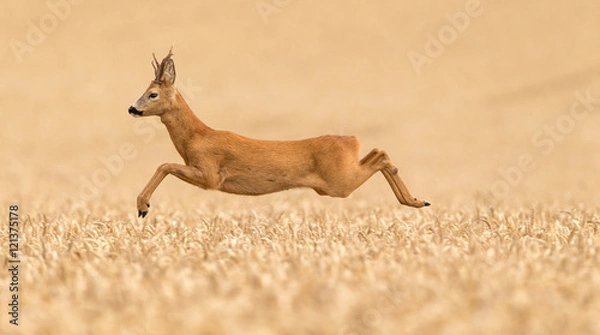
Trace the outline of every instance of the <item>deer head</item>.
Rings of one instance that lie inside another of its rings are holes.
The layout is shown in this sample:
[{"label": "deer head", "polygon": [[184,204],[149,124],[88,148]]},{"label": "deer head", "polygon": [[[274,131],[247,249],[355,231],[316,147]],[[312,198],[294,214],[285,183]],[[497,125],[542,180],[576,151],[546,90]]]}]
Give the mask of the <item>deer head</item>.
[{"label": "deer head", "polygon": [[139,99],[128,109],[129,114],[136,117],[155,115],[161,115],[172,108],[174,103],[177,90],[174,85],[176,75],[174,62],[171,58],[172,54],[172,47],[167,56],[159,63],[153,53],[154,59],[152,63],[155,73],[155,78]]}]

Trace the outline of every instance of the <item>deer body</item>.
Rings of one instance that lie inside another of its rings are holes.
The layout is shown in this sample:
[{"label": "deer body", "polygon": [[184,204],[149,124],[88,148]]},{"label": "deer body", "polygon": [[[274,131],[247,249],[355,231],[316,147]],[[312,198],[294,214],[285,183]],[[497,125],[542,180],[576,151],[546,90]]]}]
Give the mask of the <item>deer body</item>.
[{"label": "deer body", "polygon": [[312,188],[320,195],[327,195],[335,197],[346,197],[378,171],[382,172],[400,203],[419,208],[430,204],[412,197],[385,152],[375,148],[359,161],[360,142],[353,136],[330,135],[295,141],[270,141],[251,139],[232,132],[212,129],[199,120],[174,86],[175,68],[170,53],[160,64],[155,60],[155,79],[143,95],[129,109],[129,113],[134,116],[158,115],[166,127],[178,153],[182,156],[185,164],[167,163],[160,166],[137,198],[138,215],[143,217],[147,214],[151,195],[166,175],[171,174],[182,180],[205,189],[244,195],[260,195],[300,187]]}]

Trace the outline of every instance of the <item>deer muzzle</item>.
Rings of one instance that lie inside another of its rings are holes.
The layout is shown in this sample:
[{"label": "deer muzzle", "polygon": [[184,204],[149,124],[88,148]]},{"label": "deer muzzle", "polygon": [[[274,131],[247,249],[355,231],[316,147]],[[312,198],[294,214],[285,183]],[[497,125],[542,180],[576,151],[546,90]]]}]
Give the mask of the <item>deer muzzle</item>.
[{"label": "deer muzzle", "polygon": [[130,106],[128,110],[129,114],[135,117],[139,117],[143,115],[143,111],[141,111],[137,110],[134,106]]}]

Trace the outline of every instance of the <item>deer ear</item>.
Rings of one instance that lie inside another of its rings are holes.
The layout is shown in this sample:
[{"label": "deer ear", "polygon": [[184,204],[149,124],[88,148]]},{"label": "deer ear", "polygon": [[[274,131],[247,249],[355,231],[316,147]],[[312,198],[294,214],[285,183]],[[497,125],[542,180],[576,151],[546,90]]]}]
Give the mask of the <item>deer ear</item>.
[{"label": "deer ear", "polygon": [[168,59],[164,66],[163,72],[160,80],[168,85],[173,85],[175,81],[176,75],[175,67],[174,62],[172,59]]}]

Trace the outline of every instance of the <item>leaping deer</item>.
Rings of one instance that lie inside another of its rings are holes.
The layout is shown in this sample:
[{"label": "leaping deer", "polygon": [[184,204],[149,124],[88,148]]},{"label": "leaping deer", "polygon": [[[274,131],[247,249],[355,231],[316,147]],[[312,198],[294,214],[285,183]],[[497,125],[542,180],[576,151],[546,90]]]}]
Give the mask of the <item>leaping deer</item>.
[{"label": "leaping deer", "polygon": [[312,188],[320,195],[345,198],[377,172],[381,171],[401,204],[417,208],[430,205],[427,201],[419,200],[411,195],[385,151],[373,148],[363,159],[358,159],[360,144],[355,136],[330,135],[295,141],[267,141],[247,138],[232,132],[215,130],[207,126],[193,113],[174,84],[176,75],[171,49],[167,56],[159,63],[153,53],[155,78],[143,94],[127,111],[134,117],[157,115],[166,127],[178,153],[182,156],[185,164],[167,163],[161,164],[137,198],[138,217],[145,217],[150,207],[149,198],[167,174],[171,174],[184,181],[208,190],[218,190],[229,193],[245,195],[260,195],[300,187]]}]

